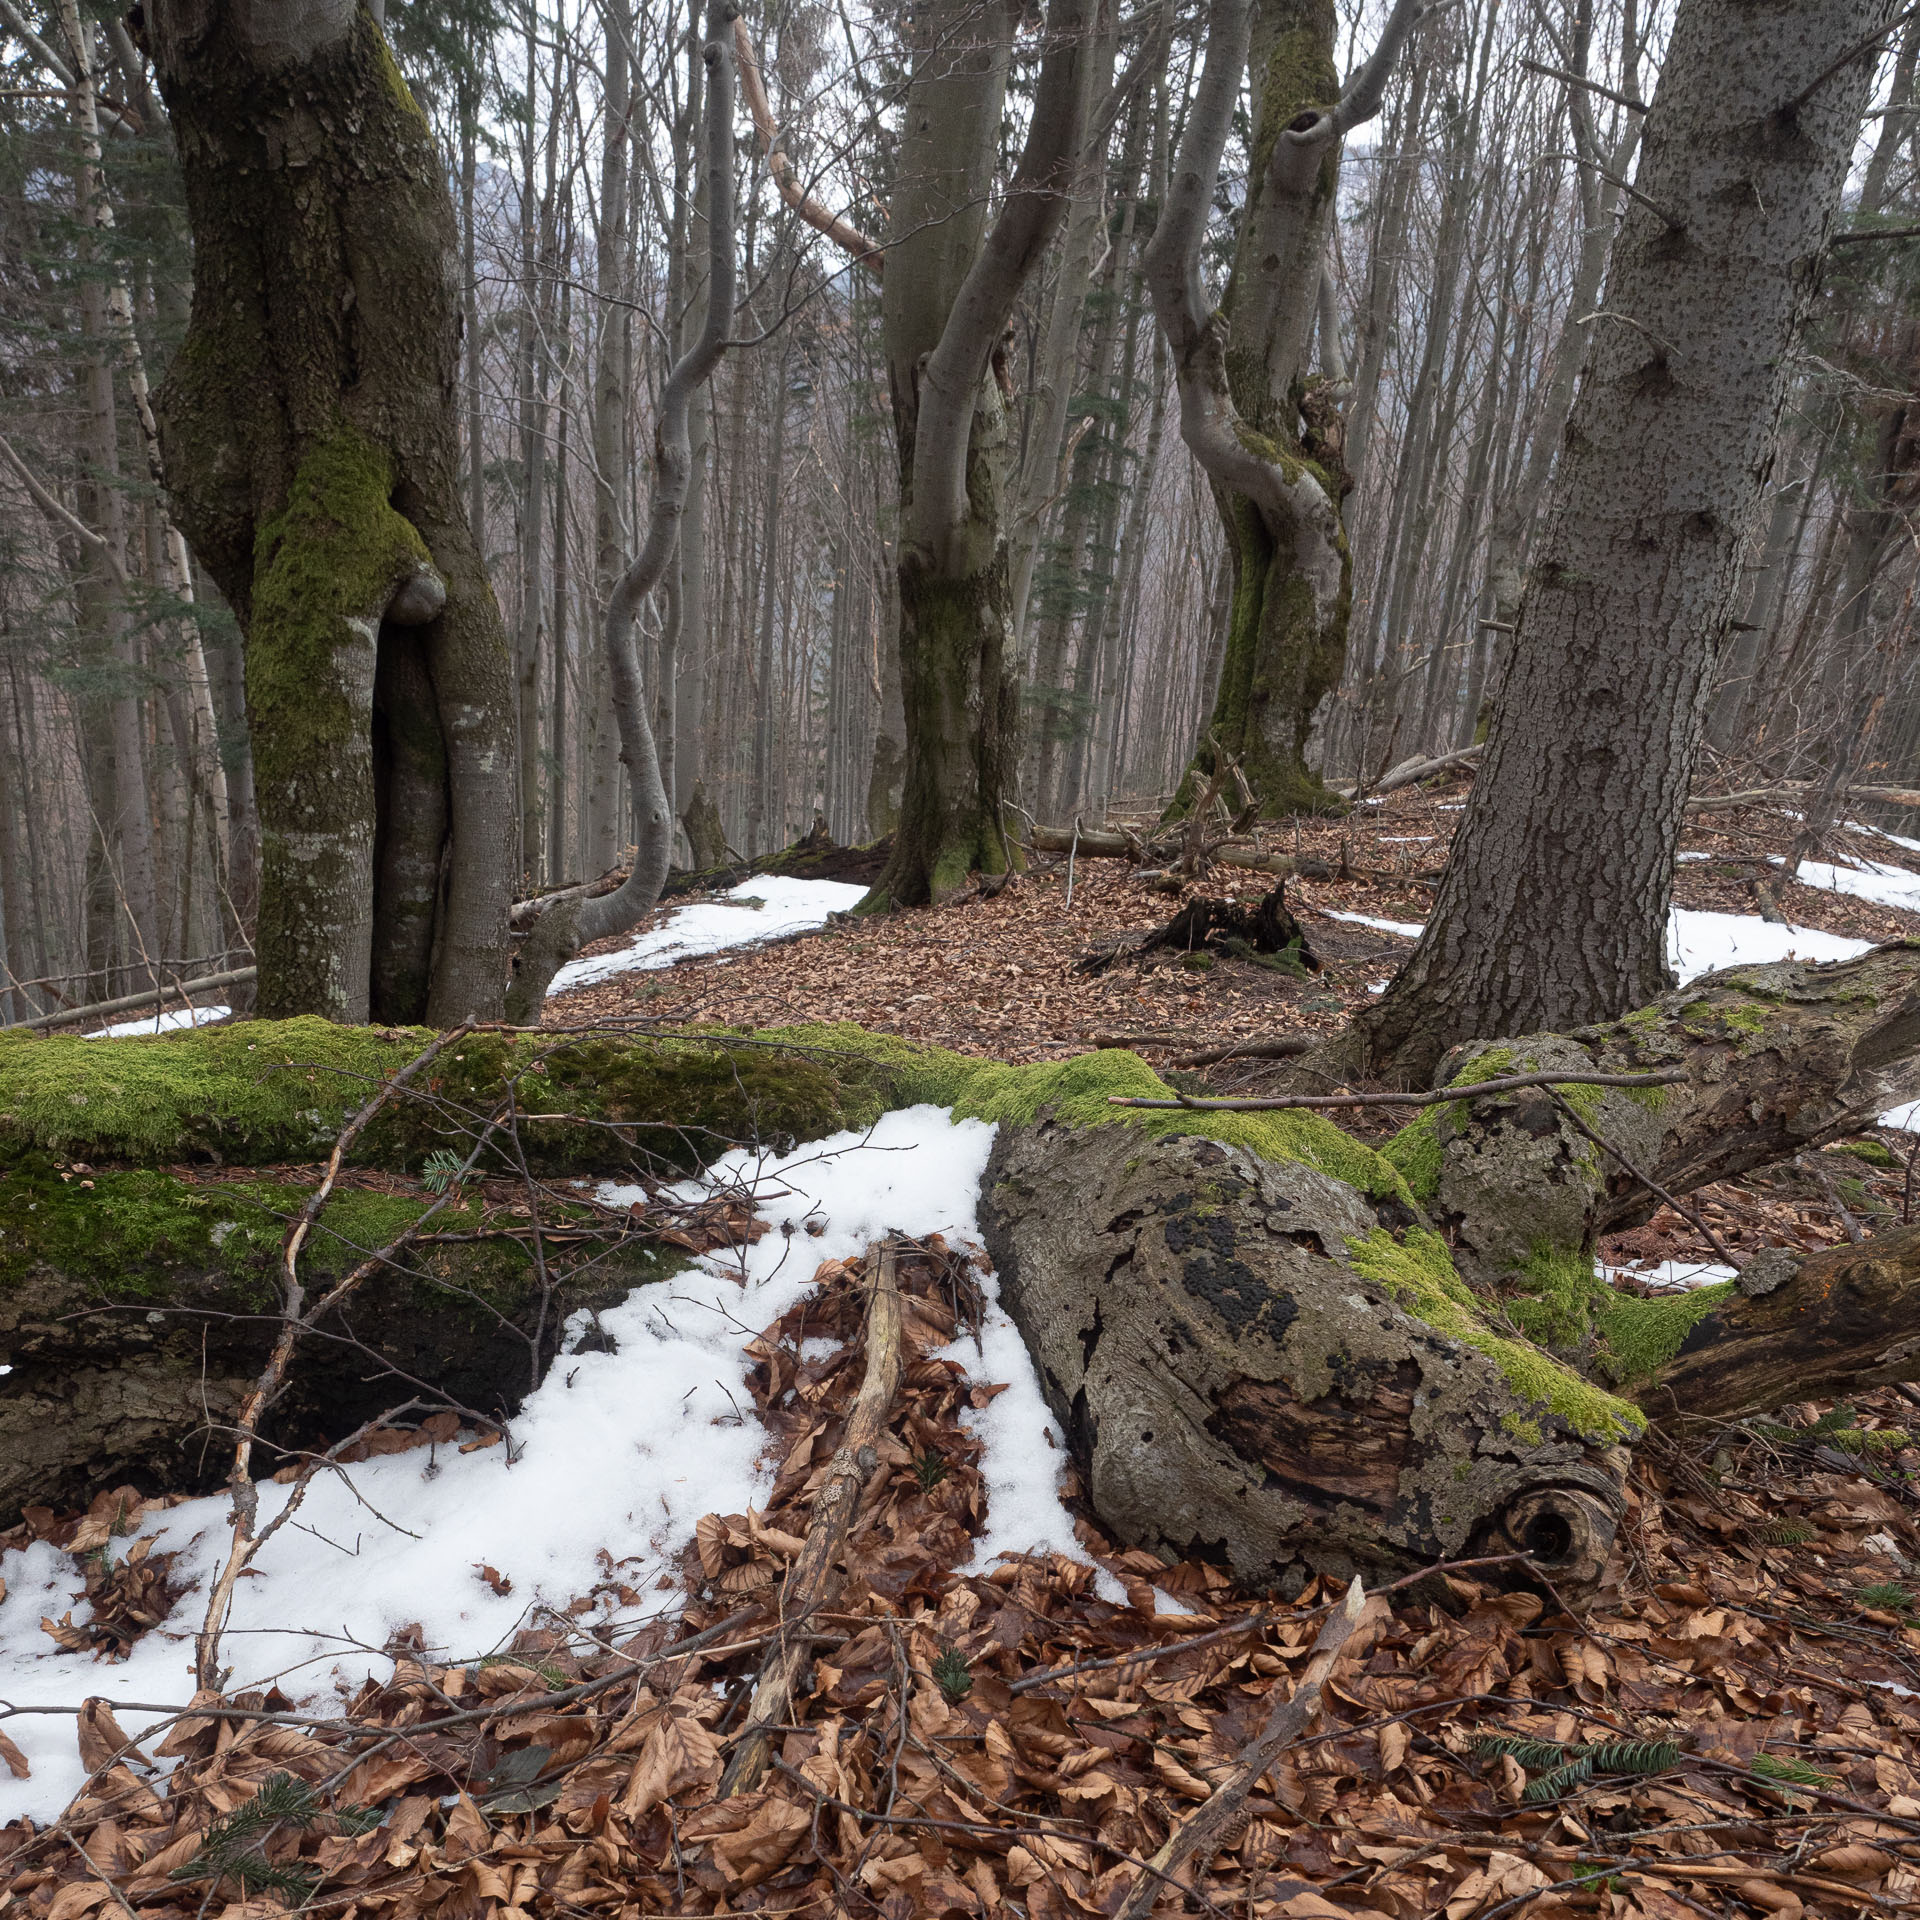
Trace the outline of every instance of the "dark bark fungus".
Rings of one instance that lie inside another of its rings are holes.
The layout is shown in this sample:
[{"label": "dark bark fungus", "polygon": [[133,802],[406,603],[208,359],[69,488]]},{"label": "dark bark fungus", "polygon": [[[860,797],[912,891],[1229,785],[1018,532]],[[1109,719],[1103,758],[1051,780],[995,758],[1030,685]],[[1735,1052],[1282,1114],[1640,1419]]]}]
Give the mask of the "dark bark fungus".
[{"label": "dark bark fungus", "polygon": [[1214,1558],[1252,1587],[1296,1592],[1311,1570],[1374,1575],[1478,1551],[1528,1553],[1570,1599],[1599,1581],[1621,1511],[1625,1455],[1607,1396],[1557,1412],[1535,1385],[1524,1343],[1471,1343],[1424,1320],[1411,1290],[1365,1273],[1384,1234],[1374,1209],[1352,1188],[1303,1163],[1275,1164],[1210,1139],[1142,1137],[1126,1127],[1075,1130],[1043,1122],[1002,1131],[987,1172],[982,1218],[1010,1311],[1036,1360],[1045,1392],[1100,1518],[1130,1545]]}]

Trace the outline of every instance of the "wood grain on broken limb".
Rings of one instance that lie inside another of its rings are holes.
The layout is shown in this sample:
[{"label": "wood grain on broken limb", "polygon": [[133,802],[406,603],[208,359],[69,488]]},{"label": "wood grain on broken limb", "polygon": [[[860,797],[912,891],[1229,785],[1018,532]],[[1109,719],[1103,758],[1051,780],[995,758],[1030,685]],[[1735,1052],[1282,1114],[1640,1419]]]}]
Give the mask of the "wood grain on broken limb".
[{"label": "wood grain on broken limb", "polygon": [[773,1731],[789,1720],[792,1697],[806,1653],[806,1626],[826,1598],[865,1483],[875,1468],[877,1442],[884,1431],[902,1376],[902,1317],[896,1281],[896,1253],[889,1242],[868,1256],[874,1276],[866,1335],[867,1367],[843,1435],[816,1495],[813,1520],[781,1593],[781,1635],[759,1678],[747,1720],[730,1755],[717,1797],[722,1799],[756,1788],[766,1768]]},{"label": "wood grain on broken limb", "polygon": [[[1274,1706],[1263,1729],[1236,1754],[1233,1773],[1185,1822],[1177,1826],[1150,1863],[1158,1873],[1173,1874],[1190,1861],[1204,1861],[1219,1846],[1259,1780],[1286,1747],[1298,1738],[1319,1712],[1323,1689],[1366,1607],[1366,1595],[1360,1578],[1354,1577],[1342,1601],[1321,1628],[1308,1663],[1290,1697]],[[1161,1882],[1142,1875],[1119,1913],[1118,1920],[1147,1920],[1161,1892]]]},{"label": "wood grain on broken limb", "polygon": [[1668,1422],[1693,1417],[1727,1419],[1797,1400],[1837,1398],[1849,1393],[1920,1378],[1920,1228],[1908,1228],[1812,1253],[1784,1281],[1764,1293],[1731,1292],[1693,1328],[1677,1354],[1634,1397],[1654,1419]]}]

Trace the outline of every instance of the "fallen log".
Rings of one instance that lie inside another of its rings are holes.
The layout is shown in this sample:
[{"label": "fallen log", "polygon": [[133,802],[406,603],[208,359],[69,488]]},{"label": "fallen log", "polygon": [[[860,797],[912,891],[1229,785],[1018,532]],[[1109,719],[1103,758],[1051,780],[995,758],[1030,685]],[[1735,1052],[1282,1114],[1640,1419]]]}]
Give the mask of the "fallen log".
[{"label": "fallen log", "polygon": [[[1881,1112],[1920,1096],[1920,944],[1893,942],[1837,963],[1782,962],[1709,974],[1616,1021],[1576,1031],[1456,1048],[1442,1063],[1435,1082],[1460,1097],[1430,1108],[1382,1149],[1406,1177],[1415,1199],[1450,1240],[1463,1273],[1496,1298],[1531,1337],[1562,1353],[1586,1353],[1597,1336],[1600,1362],[1618,1379],[1643,1378],[1668,1356],[1676,1322],[1623,1303],[1593,1275],[1594,1242],[1649,1219],[1666,1196],[1680,1196],[1857,1133]],[[1581,1077],[1678,1075],[1660,1087],[1576,1086]],[[1566,1071],[1559,1096],[1551,1086],[1494,1088],[1493,1082]]]},{"label": "fallen log", "polygon": [[1662,1364],[1656,1378],[1632,1388],[1635,1399],[1658,1419],[1734,1418],[1794,1401],[1835,1399],[1871,1387],[1920,1379],[1920,1228],[1907,1228],[1806,1255],[1776,1249],[1748,1265],[1737,1283],[1704,1290],[1692,1297],[1699,1310],[1674,1355]]},{"label": "fallen log", "polygon": [[1049,1118],[1000,1129],[983,1185],[981,1222],[1007,1307],[1035,1360],[1043,1389],[1103,1522],[1131,1546],[1219,1560],[1242,1585],[1291,1597],[1313,1572],[1374,1575],[1485,1550],[1531,1552],[1570,1594],[1590,1590],[1602,1573],[1623,1506],[1624,1442],[1640,1429],[1636,1412],[1483,1319],[1434,1236],[1382,1223],[1412,1215],[1300,1159],[1280,1163],[1214,1139],[1144,1136],[1134,1125],[1081,1126]]},{"label": "fallen log", "polygon": [[[1035,851],[1091,857],[1145,861],[1157,844],[1134,835],[1103,829],[1078,829],[1033,825],[1026,838]],[[1337,877],[1337,870],[1325,861],[1310,858],[1298,860],[1285,855],[1268,853],[1251,846],[1229,842],[1208,847],[1205,858],[1219,864],[1283,879],[1294,875],[1317,880]],[[1171,857],[1176,850],[1170,842],[1166,850]]]}]

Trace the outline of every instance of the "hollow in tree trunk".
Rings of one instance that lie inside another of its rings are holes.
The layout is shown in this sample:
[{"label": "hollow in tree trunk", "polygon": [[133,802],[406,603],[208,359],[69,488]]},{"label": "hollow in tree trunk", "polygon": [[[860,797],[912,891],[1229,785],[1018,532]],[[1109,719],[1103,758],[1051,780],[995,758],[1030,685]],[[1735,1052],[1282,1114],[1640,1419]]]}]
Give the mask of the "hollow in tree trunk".
[{"label": "hollow in tree trunk", "polygon": [[193,318],[158,401],[169,488],[180,524],[238,617],[246,642],[246,688],[262,843],[258,1003],[262,1014],[317,1013],[341,1021],[499,1017],[506,984],[506,924],[514,865],[511,667],[501,620],[473,536],[462,491],[457,407],[460,333],[458,239],[443,160],[370,12],[342,1],[236,9],[223,0],[155,0],[145,20],[180,154],[195,250]]}]

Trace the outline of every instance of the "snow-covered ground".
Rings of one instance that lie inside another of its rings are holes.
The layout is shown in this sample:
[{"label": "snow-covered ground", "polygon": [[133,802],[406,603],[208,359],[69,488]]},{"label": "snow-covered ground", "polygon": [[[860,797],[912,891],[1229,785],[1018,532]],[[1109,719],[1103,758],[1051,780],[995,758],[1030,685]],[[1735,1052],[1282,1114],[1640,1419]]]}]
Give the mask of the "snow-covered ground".
[{"label": "snow-covered ground", "polygon": [[[378,1458],[316,1481],[297,1514],[259,1553],[259,1577],[241,1581],[224,1647],[236,1689],[277,1681],[290,1696],[328,1705],[336,1689],[389,1670],[381,1650],[396,1627],[417,1621],[440,1658],[474,1658],[502,1648],[542,1605],[562,1606],[603,1580],[602,1551],[644,1606],[590,1616],[587,1625],[627,1624],[679,1602],[658,1584],[705,1514],[764,1504],[772,1475],[744,1379],[744,1345],[802,1296],[822,1260],[855,1256],[887,1231],[977,1240],[976,1205],[994,1127],[924,1106],[887,1114],[867,1133],[843,1133],[777,1157],[732,1153],[710,1170],[705,1185],[748,1186],[770,1230],[754,1245],[711,1255],[599,1316],[617,1351],[566,1352],[514,1420],[515,1463],[502,1445],[464,1455],[450,1447]],[[191,1637],[230,1533],[225,1498],[206,1498],[154,1515],[143,1528],[194,1584],[167,1620],[117,1665],[57,1650],[39,1622],[90,1612],[72,1557],[43,1542],[0,1558],[0,1699],[15,1705],[72,1705],[102,1695],[134,1736],[158,1717],[123,1703],[185,1704],[191,1696]],[[947,1350],[977,1380],[1008,1385],[969,1419],[984,1440],[989,1517],[974,1563],[985,1568],[1001,1550],[1050,1549],[1084,1561],[1056,1488],[1064,1456],[1046,1437],[1049,1415],[1028,1355],[989,1278],[984,1333]],[[21,1715],[0,1722],[33,1765],[28,1780],[0,1773],[0,1817],[54,1818],[83,1781],[70,1715]],[[290,1490],[270,1482],[260,1485],[261,1525],[281,1512]],[[502,1594],[480,1574],[485,1566],[511,1584]],[[604,1189],[616,1204],[638,1194]],[[1118,1582],[1098,1576],[1118,1603]]]},{"label": "snow-covered ground", "polygon": [[1801,861],[1794,876],[1802,885],[1845,894],[1906,911],[1920,911],[1920,875],[1902,867],[1862,858],[1848,858],[1839,863]]},{"label": "snow-covered ground", "polygon": [[629,945],[615,952],[576,960],[560,969],[550,991],[559,994],[624,972],[663,969],[687,959],[806,932],[824,925],[831,914],[848,910],[864,897],[867,889],[857,885],[762,875],[741,884],[719,899],[683,906],[662,924],[636,935]]},{"label": "snow-covered ground", "polygon": [[136,1037],[186,1028],[228,1018],[231,1010],[226,1004],[166,1011],[111,1025],[79,1036],[85,1039]]},{"label": "snow-covered ground", "polygon": [[1734,1279],[1736,1270],[1722,1265],[1670,1260],[1649,1268],[1601,1268],[1605,1276],[1627,1275],[1663,1291],[1686,1291]]}]

